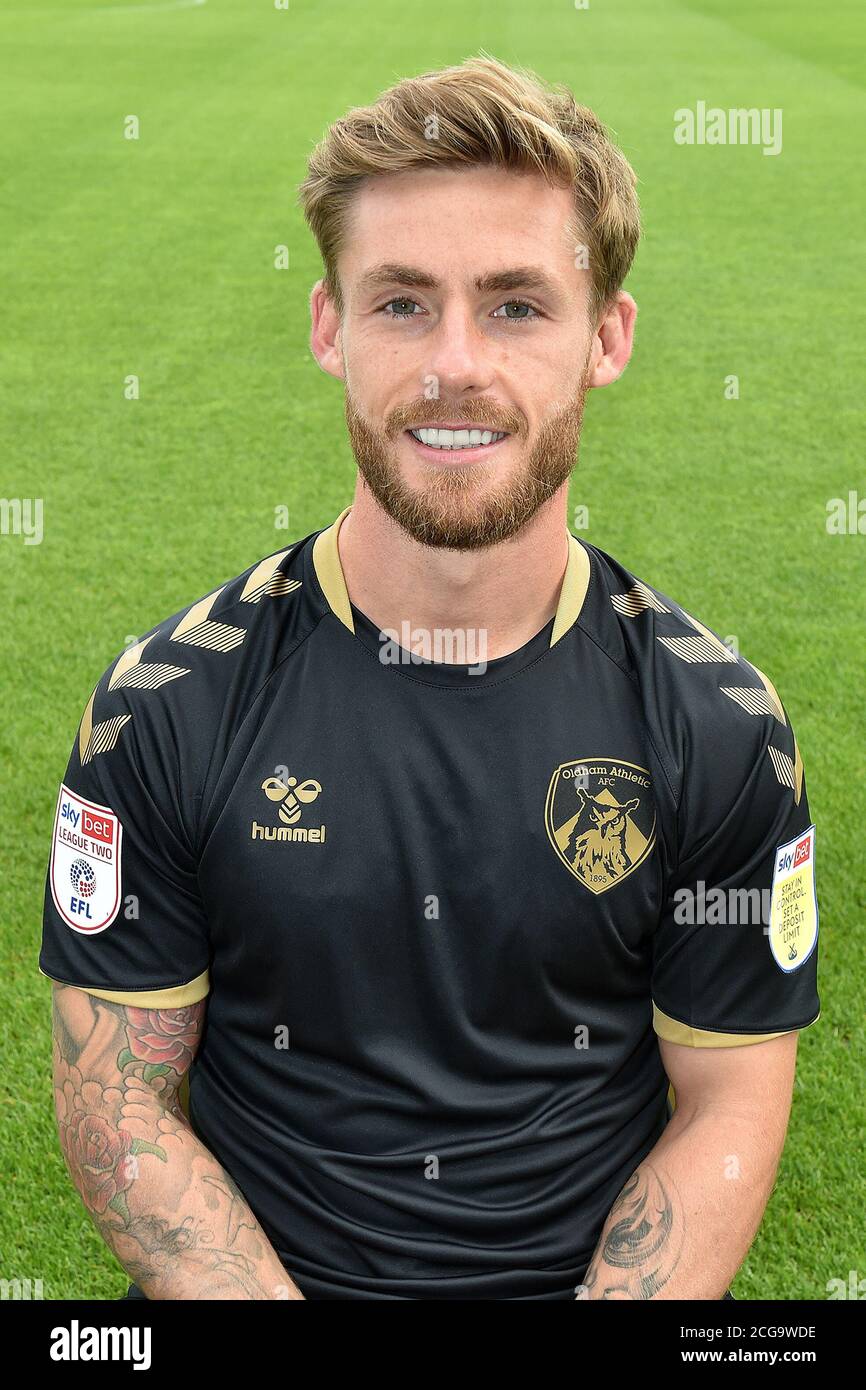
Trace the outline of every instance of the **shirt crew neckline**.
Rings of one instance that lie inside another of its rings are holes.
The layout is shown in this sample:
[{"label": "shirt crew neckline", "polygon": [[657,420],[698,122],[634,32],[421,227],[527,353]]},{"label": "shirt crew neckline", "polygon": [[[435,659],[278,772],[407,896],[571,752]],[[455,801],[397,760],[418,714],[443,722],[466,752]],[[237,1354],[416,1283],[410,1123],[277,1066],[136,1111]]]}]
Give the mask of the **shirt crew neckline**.
[{"label": "shirt crew neckline", "polygon": [[[513,652],[486,662],[480,641],[473,647],[467,640],[466,655],[480,658],[474,663],[455,663],[424,659],[425,647],[421,647],[421,660],[391,636],[390,660],[382,661],[382,665],[407,677],[424,682],[468,689],[506,679],[524,669],[555,645],[577,622],[590,584],[591,568],[588,549],[566,529],[568,540],[568,558],[554,615],[529,642]],[[339,553],[338,538],[340,527],[352,508],[346,507],[331,525],[316,533],[311,551],[312,573],[315,583],[331,613],[352,635],[379,656],[384,647],[379,627],[350,601]],[[436,656],[435,634],[429,641]],[[448,650],[443,634],[442,645]]]},{"label": "shirt crew neckline", "polygon": [[[514,651],[489,660],[485,660],[483,639],[474,640],[474,648],[467,638],[467,655],[476,657],[474,664],[427,659],[421,639],[416,639],[417,652],[402,645],[398,639],[408,634],[382,630],[354,604],[350,604],[355,636],[376,655],[383,666],[419,681],[454,688],[475,688],[505,679],[526,668],[550,649],[554,618],[550,619],[529,641]],[[450,639],[444,631],[440,640],[444,648]],[[449,634],[459,634],[459,629],[449,629]],[[434,632],[432,636],[434,655],[436,650]]]}]

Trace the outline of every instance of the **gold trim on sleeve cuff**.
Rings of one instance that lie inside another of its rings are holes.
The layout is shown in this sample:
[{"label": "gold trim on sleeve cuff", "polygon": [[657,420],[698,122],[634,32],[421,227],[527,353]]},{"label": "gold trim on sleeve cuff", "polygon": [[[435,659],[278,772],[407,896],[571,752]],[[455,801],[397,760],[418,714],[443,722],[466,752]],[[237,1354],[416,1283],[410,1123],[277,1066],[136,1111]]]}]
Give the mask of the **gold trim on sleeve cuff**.
[{"label": "gold trim on sleeve cuff", "polygon": [[[657,1035],[668,1041],[691,1047],[712,1048],[731,1047],[759,1043],[783,1036],[800,1029],[793,1029],[761,1034],[734,1034],[697,1028],[682,1023],[668,1016],[653,1003],[653,1027]],[[817,1021],[818,1016],[809,1022]]]},{"label": "gold trim on sleeve cuff", "polygon": [[[66,984],[99,998],[124,1005],[160,1009],[184,1007],[199,1001],[210,992],[209,970],[205,970],[197,977],[186,984],[162,989],[135,991],[107,990],[65,981],[54,981],[60,984]],[[39,967],[42,974],[47,978],[54,979],[48,975]]]}]

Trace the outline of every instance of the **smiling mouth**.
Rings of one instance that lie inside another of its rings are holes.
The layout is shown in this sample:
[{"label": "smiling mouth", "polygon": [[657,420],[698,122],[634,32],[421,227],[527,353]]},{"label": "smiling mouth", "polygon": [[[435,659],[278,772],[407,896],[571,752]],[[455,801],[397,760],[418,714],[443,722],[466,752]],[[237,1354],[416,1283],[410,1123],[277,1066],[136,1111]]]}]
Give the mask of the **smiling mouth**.
[{"label": "smiling mouth", "polygon": [[468,427],[464,428],[416,427],[407,431],[417,442],[429,448],[445,452],[462,451],[469,449],[483,450],[508,437],[507,432]]}]

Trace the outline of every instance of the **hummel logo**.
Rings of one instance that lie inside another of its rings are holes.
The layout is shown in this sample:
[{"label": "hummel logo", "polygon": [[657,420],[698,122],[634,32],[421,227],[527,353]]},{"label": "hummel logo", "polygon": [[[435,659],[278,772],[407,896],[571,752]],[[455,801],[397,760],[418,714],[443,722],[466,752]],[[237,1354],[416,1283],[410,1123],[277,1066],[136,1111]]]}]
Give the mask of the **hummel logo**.
[{"label": "hummel logo", "polygon": [[276,777],[268,777],[260,786],[269,800],[278,803],[279,818],[285,823],[280,826],[264,826],[253,820],[251,827],[251,839],[324,843],[327,827],[323,824],[315,828],[309,828],[298,825],[304,806],[315,801],[322,791],[321,785],[315,779],[309,779],[299,784],[298,779],[290,775],[286,781]]},{"label": "hummel logo", "polygon": [[280,778],[270,777],[264,781],[261,788],[270,800],[279,803],[279,816],[286,824],[294,824],[299,820],[302,813],[302,804],[312,803],[322,792],[321,784],[311,778],[299,785],[297,778],[290,776],[285,784]]}]

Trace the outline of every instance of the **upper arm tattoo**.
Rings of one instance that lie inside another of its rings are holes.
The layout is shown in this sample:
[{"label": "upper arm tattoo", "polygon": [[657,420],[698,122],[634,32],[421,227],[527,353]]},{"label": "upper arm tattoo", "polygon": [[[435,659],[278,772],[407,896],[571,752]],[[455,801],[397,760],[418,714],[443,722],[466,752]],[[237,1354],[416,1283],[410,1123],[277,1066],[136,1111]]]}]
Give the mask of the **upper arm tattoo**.
[{"label": "upper arm tattoo", "polygon": [[166,1095],[177,1090],[194,1057],[200,1043],[206,1008],[206,998],[186,1007],[164,1009],[127,1006],[91,995],[80,989],[55,983],[52,991],[54,1058],[89,1074],[94,1069],[105,1082],[119,1082],[124,1075],[135,1074]]},{"label": "upper arm tattoo", "polygon": [[55,984],[53,993],[55,1106],[62,1150],[75,1185],[100,1234],[131,1277],[159,1297],[234,1298],[303,1297],[291,1281],[230,1174],[199,1141],[179,1104],[178,1088],[193,1059],[202,1037],[206,1000],[177,1009],[138,1008],[107,1001],[76,988]]},{"label": "upper arm tattoo", "polygon": [[80,989],[54,983],[52,995],[55,1107],[62,1150],[83,1200],[94,1215],[111,1210],[128,1220],[126,1194],[137,1172],[136,1156],[144,1151],[165,1159],[161,1144],[134,1135],[135,1125],[123,1128],[124,1115],[136,1110],[141,1114],[171,1116],[178,1125],[188,1126],[176,1093],[191,1063],[200,1041],[207,1000],[182,1008],[164,1010],[127,1006],[93,996]]}]

